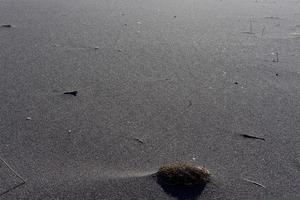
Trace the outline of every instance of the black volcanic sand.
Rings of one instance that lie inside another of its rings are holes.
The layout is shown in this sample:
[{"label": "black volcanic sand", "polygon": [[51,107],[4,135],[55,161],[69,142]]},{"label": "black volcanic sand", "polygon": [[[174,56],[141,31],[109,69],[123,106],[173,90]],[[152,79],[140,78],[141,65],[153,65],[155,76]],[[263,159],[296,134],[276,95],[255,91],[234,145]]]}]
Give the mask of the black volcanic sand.
[{"label": "black volcanic sand", "polygon": [[[25,0],[0,0],[0,24],[11,24],[12,28],[0,27],[0,156],[26,181],[24,185],[11,189],[22,182],[1,160],[0,165],[0,194],[8,190],[0,199],[129,199],[196,199],[261,200],[265,199],[280,200],[295,200],[300,198],[300,89],[300,39],[300,4],[293,0],[171,0]],[[175,162],[191,162],[206,166],[212,174],[212,180],[203,190],[178,193],[172,193],[173,189],[162,187],[151,174],[155,173],[161,165]],[[241,133],[266,139],[264,140],[241,137]],[[244,178],[260,183],[266,188],[247,182]],[[63,94],[70,91],[78,91],[77,96]]]}]

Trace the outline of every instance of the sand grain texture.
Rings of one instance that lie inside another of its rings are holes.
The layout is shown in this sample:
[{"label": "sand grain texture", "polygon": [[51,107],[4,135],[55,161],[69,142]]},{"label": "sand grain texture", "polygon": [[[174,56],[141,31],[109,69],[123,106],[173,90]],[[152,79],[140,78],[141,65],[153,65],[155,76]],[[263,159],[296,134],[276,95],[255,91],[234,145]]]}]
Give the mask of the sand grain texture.
[{"label": "sand grain texture", "polygon": [[[19,174],[26,180],[25,184],[1,196],[1,200],[28,199],[107,199],[112,200],[151,199],[262,200],[298,200],[300,184],[299,170],[300,140],[300,89],[300,40],[293,33],[298,33],[300,3],[292,0],[222,0],[184,0],[142,0],[42,0],[0,0],[0,24],[13,24],[13,28],[0,27],[0,156]],[[164,163],[191,162],[205,165],[213,174],[211,182],[199,193],[184,192],[176,193],[170,188],[162,188],[151,175]],[[3,191],[19,183],[18,179],[0,165],[0,189]],[[240,137],[239,133],[265,138],[265,141]],[[244,181],[242,177],[263,184],[266,189]],[[74,90],[79,91],[77,97],[62,93]],[[278,62],[273,62],[274,52],[278,52]],[[252,34],[242,34],[250,30],[250,21]],[[138,137],[143,143],[133,140]]]}]

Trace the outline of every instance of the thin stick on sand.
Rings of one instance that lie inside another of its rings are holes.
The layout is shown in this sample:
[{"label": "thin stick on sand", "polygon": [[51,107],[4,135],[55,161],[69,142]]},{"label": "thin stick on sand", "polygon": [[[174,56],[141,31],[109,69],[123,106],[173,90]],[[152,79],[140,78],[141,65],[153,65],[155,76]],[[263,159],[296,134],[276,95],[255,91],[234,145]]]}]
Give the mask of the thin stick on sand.
[{"label": "thin stick on sand", "polygon": [[263,26],[261,37],[265,36],[264,35],[265,29],[267,27]]},{"label": "thin stick on sand", "polygon": [[246,138],[257,139],[265,141],[265,139],[261,137],[258,137],[246,134],[241,134],[239,135]]},{"label": "thin stick on sand", "polygon": [[14,27],[10,24],[2,24],[1,27],[6,28],[11,28]]},{"label": "thin stick on sand", "polygon": [[250,33],[253,33],[252,20],[251,18],[250,21]]},{"label": "thin stick on sand", "polygon": [[254,184],[261,187],[266,188],[265,186],[257,182],[244,178],[242,179],[246,181]]},{"label": "thin stick on sand", "polygon": [[13,190],[22,185],[26,183],[25,179],[16,172],[4,159],[0,157],[0,160],[13,172],[15,176],[17,176],[20,180],[21,178],[22,182],[11,188],[7,189],[7,190],[2,192],[1,194],[0,192],[0,196],[1,196]]},{"label": "thin stick on sand", "polygon": [[253,32],[253,23],[251,18],[250,17],[249,26],[249,31],[242,32],[245,34],[254,34],[252,35],[256,34]]}]

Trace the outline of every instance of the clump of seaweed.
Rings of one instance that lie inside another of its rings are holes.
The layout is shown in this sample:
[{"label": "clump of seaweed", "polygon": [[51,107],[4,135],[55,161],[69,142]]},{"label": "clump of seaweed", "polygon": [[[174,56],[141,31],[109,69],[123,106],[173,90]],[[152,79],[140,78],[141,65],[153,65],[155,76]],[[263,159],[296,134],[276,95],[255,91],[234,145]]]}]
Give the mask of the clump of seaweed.
[{"label": "clump of seaweed", "polygon": [[204,185],[210,181],[210,172],[204,167],[192,164],[186,163],[173,163],[175,164],[170,164],[162,166],[158,171],[157,174],[158,179],[162,182],[168,185],[185,186],[187,186]]}]

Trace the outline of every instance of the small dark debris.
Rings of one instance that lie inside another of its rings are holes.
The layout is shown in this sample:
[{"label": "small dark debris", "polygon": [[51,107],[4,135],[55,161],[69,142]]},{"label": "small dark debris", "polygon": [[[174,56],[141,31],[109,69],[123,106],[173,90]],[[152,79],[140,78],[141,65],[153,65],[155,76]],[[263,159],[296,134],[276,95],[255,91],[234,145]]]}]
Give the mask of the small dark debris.
[{"label": "small dark debris", "polygon": [[175,14],[174,18],[178,17],[176,16]]},{"label": "small dark debris", "polygon": [[143,140],[138,138],[134,138],[135,140],[142,144],[144,144],[144,141]]},{"label": "small dark debris", "polygon": [[239,135],[245,138],[256,139],[257,139],[265,141],[265,139],[260,137],[253,136],[245,134],[241,134]]},{"label": "small dark debris", "polygon": [[254,32],[246,31],[241,33],[245,34],[254,35],[256,34]]},{"label": "small dark debris", "polygon": [[0,26],[2,27],[7,28],[11,28],[14,27],[10,24],[4,24],[2,25]]},{"label": "small dark debris", "polygon": [[125,26],[129,25],[125,23],[124,26]]},{"label": "small dark debris", "polygon": [[233,83],[237,85],[238,85],[238,82]]},{"label": "small dark debris", "polygon": [[274,75],[279,76],[279,74],[277,73]]},{"label": "small dark debris", "polygon": [[192,106],[192,101],[190,99],[188,102],[188,108]]},{"label": "small dark debris", "polygon": [[63,94],[74,95],[72,96],[77,96],[78,91],[72,91],[70,92],[66,92]]},{"label": "small dark debris", "polygon": [[282,20],[282,18],[274,16],[269,16],[264,18],[267,19],[278,20]]},{"label": "small dark debris", "polygon": [[278,63],[279,61],[279,53],[277,51],[276,53],[272,53],[277,57],[275,59],[274,57],[272,61]]}]

